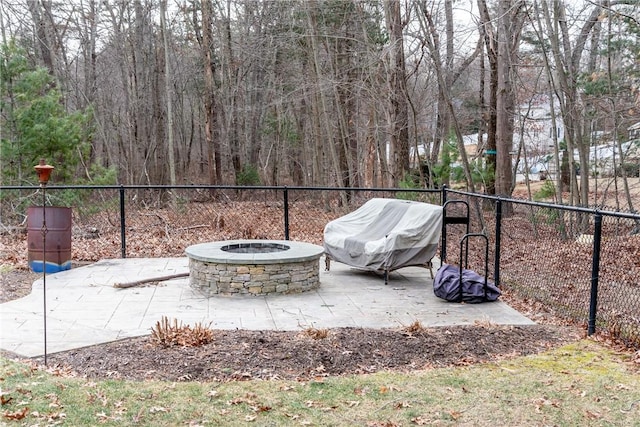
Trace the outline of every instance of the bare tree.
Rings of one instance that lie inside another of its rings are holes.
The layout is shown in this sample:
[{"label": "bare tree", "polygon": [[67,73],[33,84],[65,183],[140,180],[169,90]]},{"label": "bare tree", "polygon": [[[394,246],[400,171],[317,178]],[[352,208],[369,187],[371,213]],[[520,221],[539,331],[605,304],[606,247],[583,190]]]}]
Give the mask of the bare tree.
[{"label": "bare tree", "polygon": [[[570,23],[567,13],[567,4],[558,0],[554,0],[550,6],[546,0],[533,2],[536,12],[544,15],[544,28],[540,28],[538,32],[549,44],[552,54],[553,82],[560,105],[560,110],[565,126],[566,155],[567,169],[570,176],[571,204],[584,204],[588,203],[589,185],[589,176],[588,171],[590,138],[585,134],[588,128],[585,124],[586,110],[584,99],[579,87],[579,80],[584,52],[593,31],[598,28],[603,12],[622,4],[633,4],[627,0],[614,1],[600,1],[588,4],[587,18],[579,29],[575,37],[570,30]],[[580,174],[580,185],[578,185],[573,155],[575,149],[578,153],[581,169],[585,172]],[[595,50],[596,46],[590,48]]]},{"label": "bare tree", "polygon": [[[585,22],[571,22],[571,3],[559,0],[501,0],[497,1],[477,0],[478,24],[472,33],[474,44],[462,43],[455,0],[364,0],[282,0],[277,2],[248,0],[190,0],[176,3],[146,0],[61,3],[50,0],[8,0],[2,3],[3,39],[15,37],[38,63],[55,75],[69,111],[90,107],[95,114],[91,150],[81,173],[90,178],[92,164],[117,167],[121,183],[174,183],[181,179],[219,184],[233,182],[246,168],[256,168],[263,183],[283,183],[352,186],[397,186],[410,169],[410,146],[417,154],[420,144],[428,147],[431,166],[438,162],[444,140],[455,138],[469,189],[475,189],[472,168],[479,158],[467,157],[462,135],[478,131],[480,147],[487,132],[485,159],[498,181],[485,180],[485,192],[508,196],[514,184],[512,162],[515,117],[520,105],[532,103],[516,78],[526,72],[519,67],[525,53],[546,62],[547,76],[560,102],[560,112],[567,131],[557,142],[566,141],[565,169],[571,178],[572,202],[586,202],[586,172],[578,179],[572,166],[572,149],[579,149],[581,171],[588,171],[590,128],[602,127],[623,134],[631,119],[622,113],[630,104],[616,88],[618,66],[613,55],[602,55],[608,44],[615,47],[620,35],[603,25],[631,0],[602,0],[584,5]],[[530,4],[529,19],[538,35],[539,51],[521,53],[520,40],[526,21],[522,10]],[[591,96],[588,91],[588,76],[599,82],[608,74],[610,90]],[[631,20],[636,9],[631,8],[619,17]],[[527,157],[524,144],[517,151]]]},{"label": "bare tree", "polygon": [[[315,110],[319,117],[316,121],[324,132],[325,137],[328,141],[322,145],[328,148],[330,160],[333,168],[335,182],[339,182],[342,173],[333,135],[328,101],[326,93],[322,88],[324,77],[321,66],[318,43],[318,28],[317,15],[318,7],[316,1],[308,1],[307,17],[311,33],[310,37],[311,47],[313,53],[312,62],[315,83],[317,92],[315,98],[316,105]],[[343,198],[342,203],[347,205],[346,194],[342,193]]]},{"label": "bare tree", "polygon": [[[480,51],[481,44],[479,39],[474,50],[465,58],[455,65],[454,46],[454,27],[451,0],[445,0],[444,9],[446,34],[444,59],[441,54],[442,49],[440,35],[441,31],[436,24],[436,19],[425,2],[420,3],[418,11],[419,15],[423,42],[429,53],[431,60],[430,64],[433,68],[438,84],[438,102],[435,134],[431,154],[431,164],[437,164],[440,148],[450,134],[454,133],[464,171],[467,187],[471,191],[475,191],[471,170],[463,139],[463,130],[459,122],[455,107],[451,89],[461,75],[477,57]],[[445,184],[449,184],[448,177],[445,177]]]},{"label": "bare tree", "polygon": [[204,130],[208,152],[208,172],[210,184],[217,184],[222,182],[222,167],[219,138],[218,132],[216,130],[217,118],[217,114],[215,102],[215,85],[214,76],[216,68],[215,62],[213,58],[213,49],[212,6],[210,0],[202,0],[202,18],[201,33],[200,33],[195,10],[194,11],[194,26],[200,45],[204,75],[204,82],[203,99],[205,120],[204,123]]},{"label": "bare tree", "polygon": [[[498,5],[497,18],[492,20],[485,0],[478,0],[484,39],[490,65],[489,106],[487,129],[488,134],[487,149],[489,150],[488,167],[492,168],[495,155],[495,194],[505,197],[510,196],[513,190],[512,163],[514,127],[514,119],[517,107],[515,94],[512,82],[516,72],[517,58],[522,30],[525,20],[524,7],[525,3],[520,0],[499,0]],[[489,192],[493,191],[491,182],[487,185]]]},{"label": "bare tree", "polygon": [[160,0],[160,19],[163,42],[164,59],[165,63],[164,74],[165,86],[167,129],[167,140],[168,162],[171,185],[176,185],[176,171],[173,126],[172,96],[170,60],[169,45],[166,22],[166,0]]},{"label": "bare tree", "polygon": [[396,187],[399,181],[403,180],[409,169],[409,156],[408,105],[407,96],[405,58],[403,36],[403,25],[399,0],[385,0],[385,19],[387,30],[389,34],[389,61],[390,65],[389,76],[390,99],[389,136],[391,157],[394,167],[391,185]]}]

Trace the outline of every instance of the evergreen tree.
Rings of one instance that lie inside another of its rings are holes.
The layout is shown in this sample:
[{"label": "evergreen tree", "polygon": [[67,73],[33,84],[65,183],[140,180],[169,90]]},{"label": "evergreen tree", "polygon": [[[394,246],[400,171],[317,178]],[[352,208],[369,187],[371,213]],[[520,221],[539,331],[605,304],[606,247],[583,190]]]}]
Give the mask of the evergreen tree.
[{"label": "evergreen tree", "polygon": [[52,180],[60,182],[69,182],[74,180],[75,174],[82,158],[88,155],[90,136],[90,115],[87,111],[66,112],[63,102],[63,97],[47,69],[30,66],[24,51],[12,42],[1,47],[2,57],[0,63],[0,146],[1,153],[0,160],[2,180],[7,184],[23,184],[34,180],[36,176],[32,169],[42,157],[57,168]]}]

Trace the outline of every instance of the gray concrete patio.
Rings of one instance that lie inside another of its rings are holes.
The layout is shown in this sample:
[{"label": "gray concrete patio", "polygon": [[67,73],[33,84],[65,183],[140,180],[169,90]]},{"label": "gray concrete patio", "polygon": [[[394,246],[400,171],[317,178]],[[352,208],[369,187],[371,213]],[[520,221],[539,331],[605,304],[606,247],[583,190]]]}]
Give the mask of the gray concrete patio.
[{"label": "gray concrete patio", "polygon": [[[343,264],[332,262],[330,271],[324,271],[324,258],[320,259],[320,289],[300,294],[265,296],[215,296],[207,298],[191,288],[186,277],[154,285],[121,289],[112,287],[116,283],[188,272],[188,262],[186,258],[144,258],[112,259],[46,276],[47,332],[47,353],[53,353],[150,333],[151,328],[164,316],[192,325],[201,321],[215,329],[300,330],[311,327],[320,328],[351,327],[374,328],[400,328],[418,321],[424,326],[470,325],[480,321],[498,324],[525,325],[534,323],[502,301],[474,305],[445,302],[435,296],[429,270],[417,267],[409,267],[391,273],[386,287],[382,277],[372,272],[357,270]],[[0,305],[0,348],[28,358],[44,354],[44,296],[42,278],[34,283],[31,295]]]}]

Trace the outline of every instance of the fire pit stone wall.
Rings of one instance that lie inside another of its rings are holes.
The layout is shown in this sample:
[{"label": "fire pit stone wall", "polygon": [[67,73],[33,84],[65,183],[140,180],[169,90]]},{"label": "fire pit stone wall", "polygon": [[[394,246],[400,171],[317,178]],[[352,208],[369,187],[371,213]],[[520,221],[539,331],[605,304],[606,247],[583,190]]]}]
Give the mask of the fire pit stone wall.
[{"label": "fire pit stone wall", "polygon": [[276,293],[282,294],[302,292],[314,289],[319,286],[318,276],[319,272],[319,265],[318,261],[297,262],[292,264],[286,263],[262,265],[252,264],[243,265],[225,264],[190,259],[190,283],[208,295],[221,294],[227,295],[234,294],[267,295]]},{"label": "fire pit stone wall", "polygon": [[303,242],[247,240],[248,241],[229,241],[206,243],[188,247],[186,251],[189,258],[190,278],[190,285],[208,296],[217,295],[263,295],[297,293],[319,288],[319,259],[323,253],[322,247]]}]

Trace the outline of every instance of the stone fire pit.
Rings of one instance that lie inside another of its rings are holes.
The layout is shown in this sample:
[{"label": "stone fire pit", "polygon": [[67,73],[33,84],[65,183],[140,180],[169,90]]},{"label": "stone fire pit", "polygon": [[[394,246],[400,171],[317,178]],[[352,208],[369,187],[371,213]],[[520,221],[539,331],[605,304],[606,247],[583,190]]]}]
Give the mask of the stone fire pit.
[{"label": "stone fire pit", "polygon": [[319,285],[319,259],[325,251],[322,247],[308,243],[279,240],[232,240],[197,244],[186,248],[186,253],[189,259],[190,277],[190,286],[209,295],[262,295],[296,293],[316,289]]}]

